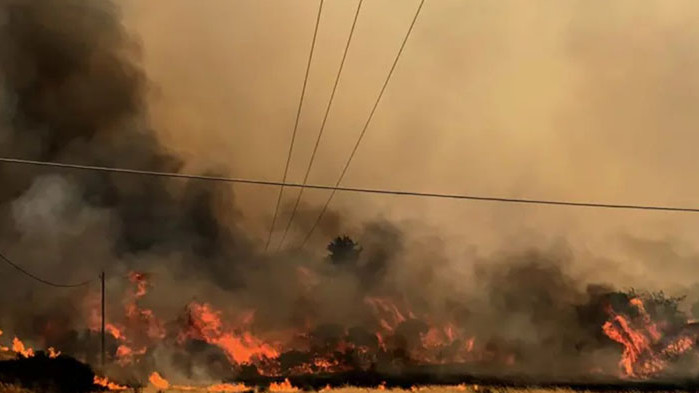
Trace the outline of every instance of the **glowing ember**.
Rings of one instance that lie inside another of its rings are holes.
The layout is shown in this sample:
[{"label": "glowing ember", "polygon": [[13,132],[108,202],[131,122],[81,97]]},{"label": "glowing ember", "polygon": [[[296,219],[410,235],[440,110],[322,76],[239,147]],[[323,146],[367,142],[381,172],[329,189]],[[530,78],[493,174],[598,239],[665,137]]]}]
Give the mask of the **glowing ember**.
[{"label": "glowing ember", "polygon": [[295,387],[294,388],[287,377],[283,382],[278,383],[274,382],[270,384],[269,389],[272,392],[294,392],[299,391],[299,389]]},{"label": "glowing ember", "polygon": [[93,384],[99,386],[100,386],[112,391],[119,391],[126,390],[129,388],[128,387],[121,385],[115,383],[108,380],[108,378],[104,377],[100,377],[96,375],[97,376],[94,376]]},{"label": "glowing ember", "polygon": [[168,389],[170,385],[168,381],[161,376],[158,372],[153,372],[149,377],[149,381],[155,388],[163,390]]},{"label": "glowing ember", "polygon": [[34,353],[33,349],[29,348],[25,348],[25,346],[22,341],[15,337],[13,340],[12,350],[17,353],[26,358],[35,356],[34,355]]},{"label": "glowing ember", "polygon": [[674,357],[681,355],[693,349],[695,343],[693,339],[689,337],[683,336],[667,345],[663,350],[663,354]]}]

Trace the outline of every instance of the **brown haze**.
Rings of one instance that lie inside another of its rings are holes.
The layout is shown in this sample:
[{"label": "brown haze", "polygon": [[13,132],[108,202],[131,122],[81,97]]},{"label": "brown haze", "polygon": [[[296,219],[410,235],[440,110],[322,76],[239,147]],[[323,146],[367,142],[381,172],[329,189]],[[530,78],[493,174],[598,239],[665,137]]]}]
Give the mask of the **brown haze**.
[{"label": "brown haze", "polygon": [[[605,2],[571,1],[496,1],[428,0],[390,86],[346,179],[344,185],[517,197],[662,205],[696,206],[699,188],[692,183],[699,165],[694,157],[699,119],[694,107],[699,91],[699,26],[692,22],[699,14],[699,5],[692,1]],[[183,156],[193,168],[227,168],[236,176],[273,179],[281,178],[313,26],[317,2],[273,1],[204,2],[193,8],[190,1],[175,0],[167,2],[125,2],[126,23],[142,40],[145,66],[153,86],[150,103],[154,122],[169,147]],[[440,234],[450,255],[458,256],[473,246],[484,252],[505,246],[542,246],[560,240],[576,251],[576,269],[626,285],[691,286],[696,257],[697,216],[684,214],[524,206],[349,194],[340,194],[332,205],[353,217],[340,227],[349,234],[356,223],[379,216],[410,225],[409,235]],[[333,184],[367,115],[417,3],[402,0],[366,2],[311,178],[314,183]],[[320,28],[319,39],[290,174],[292,181],[301,181],[351,22],[355,2],[327,2]],[[242,186],[236,188],[247,228],[264,238],[276,194],[273,189]],[[304,200],[310,205],[321,202],[326,193],[311,191]],[[307,220],[299,220],[295,236],[308,228]]]},{"label": "brown haze", "polygon": [[[569,305],[585,303],[588,283],[690,294],[688,306],[699,299],[694,266],[698,260],[699,215],[691,214],[526,206],[339,193],[307,253],[261,253],[276,198],[276,189],[22,168],[3,165],[0,194],[1,249],[31,269],[61,281],[75,281],[104,267],[110,271],[109,293],[119,293],[125,285],[121,277],[131,268],[155,273],[157,285],[149,304],[162,316],[176,316],[190,299],[211,302],[226,309],[255,307],[259,331],[294,325],[296,313],[314,312],[319,321],[347,325],[368,319],[359,299],[368,294],[397,294],[419,310],[443,317],[469,309],[463,324],[478,336],[522,340],[525,372],[567,371],[589,361],[596,364],[597,352],[579,359],[567,345],[569,337],[589,327],[580,324]],[[369,131],[343,184],[354,186],[528,198],[697,207],[699,187],[692,183],[698,166],[694,158],[699,118],[694,107],[699,94],[699,5],[694,1],[540,1],[536,2],[428,0]],[[315,1],[123,1],[118,3],[44,0],[28,5],[17,0],[2,6],[0,152],[7,156],[194,173],[212,173],[277,180],[281,177],[312,33]],[[311,179],[312,183],[334,183],[382,83],[417,3],[404,0],[367,0]],[[354,1],[327,1],[290,174],[291,181],[301,180],[351,21]],[[38,336],[42,320],[65,319],[65,326],[83,326],[75,293],[57,294],[15,279],[2,288],[0,326]],[[368,272],[334,271],[319,259],[332,235],[347,233],[365,245],[365,256],[379,268]],[[297,245],[325,193],[309,191],[289,243]],[[294,281],[297,267],[307,267],[321,278],[310,305],[303,304],[303,283]],[[153,355],[160,370],[174,369],[165,352]],[[545,355],[536,353],[543,343],[562,344]],[[598,355],[614,367],[619,351]],[[111,299],[110,310],[121,308],[121,299]],[[286,208],[295,192],[286,192]]]}]

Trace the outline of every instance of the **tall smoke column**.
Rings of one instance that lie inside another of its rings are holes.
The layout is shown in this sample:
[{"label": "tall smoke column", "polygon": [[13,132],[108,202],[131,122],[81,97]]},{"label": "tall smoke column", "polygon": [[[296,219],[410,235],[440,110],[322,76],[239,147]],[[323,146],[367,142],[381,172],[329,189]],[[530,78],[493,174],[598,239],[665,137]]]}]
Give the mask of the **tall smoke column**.
[{"label": "tall smoke column", "polygon": [[[52,0],[22,1],[9,0],[0,4],[0,156],[177,172],[182,163],[161,146],[149,126],[144,98],[149,85],[139,64],[139,47],[122,25],[118,8],[113,1]],[[129,269],[159,266],[176,274],[204,277],[214,286],[229,288],[240,284],[235,262],[252,261],[254,252],[247,238],[233,226],[222,227],[216,218],[214,196],[233,204],[229,190],[216,186],[133,176],[122,176],[97,173],[57,171],[8,165],[1,165],[0,172],[3,184],[0,190],[0,246],[26,267],[60,281],[95,275],[103,267],[117,276]],[[27,321],[17,329],[32,330],[38,316],[75,315],[66,311],[78,307],[65,301],[75,293],[50,293],[23,280],[12,280],[3,285],[0,321],[8,328],[15,321]],[[111,299],[117,308],[119,299]]]},{"label": "tall smoke column", "polygon": [[[94,276],[104,268],[108,277],[108,293],[121,294],[129,284],[124,278],[130,270],[154,271],[158,293],[144,300],[164,319],[175,320],[189,301],[197,298],[233,309],[258,309],[255,322],[270,327],[285,326],[296,312],[300,284],[294,281],[296,260],[293,256],[261,257],[252,241],[239,229],[235,198],[227,185],[145,177],[0,165],[0,248],[27,268],[58,281]],[[151,86],[139,64],[140,48],[124,27],[115,1],[47,0],[31,1],[13,0],[0,4],[0,155],[9,157],[177,172],[183,163],[161,145],[150,126],[144,97]],[[70,330],[82,331],[87,327],[85,294],[79,290],[58,292],[39,287],[31,281],[10,279],[0,286],[0,326],[23,336],[48,341],[70,354],[85,351],[96,357],[98,344],[88,350]],[[336,312],[337,300],[353,307],[357,286],[351,277],[343,289],[326,288],[320,313]],[[107,310],[123,310],[122,298],[108,297]],[[307,258],[305,264],[318,262]]]}]

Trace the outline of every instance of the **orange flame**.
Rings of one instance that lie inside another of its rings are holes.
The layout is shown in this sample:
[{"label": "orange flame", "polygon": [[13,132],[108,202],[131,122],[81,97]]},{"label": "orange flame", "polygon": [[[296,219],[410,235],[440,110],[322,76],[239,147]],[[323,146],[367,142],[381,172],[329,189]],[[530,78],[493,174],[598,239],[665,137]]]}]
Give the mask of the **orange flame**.
[{"label": "orange flame", "polygon": [[611,339],[623,345],[624,349],[619,364],[624,376],[639,378],[645,378],[663,371],[669,359],[685,353],[694,347],[694,339],[685,335],[674,338],[662,347],[659,346],[663,335],[646,310],[642,300],[638,298],[629,299],[629,304],[635,307],[638,311],[638,316],[632,320],[628,317],[618,314],[610,308],[608,312],[611,317],[602,327],[603,332]]},{"label": "orange flame", "polygon": [[[381,327],[385,330],[391,332],[401,323],[407,320],[404,314],[399,309],[397,305],[387,298],[381,297],[373,297],[367,296],[364,300],[365,303],[371,306],[376,314],[379,315],[380,323]],[[409,314],[413,314],[410,311]]]},{"label": "orange flame", "polygon": [[117,349],[116,353],[117,361],[120,365],[124,366],[133,362],[135,356],[145,355],[147,348],[145,347],[135,350],[128,346],[121,344]]},{"label": "orange flame", "polygon": [[33,349],[29,348],[25,348],[25,346],[23,342],[16,337],[14,337],[13,342],[12,350],[26,358],[35,356],[34,355],[34,353]]},{"label": "orange flame", "polygon": [[278,356],[278,352],[273,348],[247,331],[240,333],[235,333],[233,330],[225,328],[221,320],[221,312],[213,309],[209,304],[192,303],[189,308],[190,324],[190,331],[186,334],[191,337],[201,338],[208,343],[215,345],[223,349],[231,362],[240,363],[245,363],[249,362],[254,358],[274,358]]},{"label": "orange flame", "polygon": [[105,326],[105,332],[111,335],[116,339],[122,341],[126,340],[126,338],[122,330],[115,325],[111,323],[106,323]]},{"label": "orange flame", "polygon": [[149,381],[155,388],[163,390],[168,389],[170,385],[168,381],[161,376],[158,372],[153,372],[149,377]]},{"label": "orange flame", "polygon": [[126,390],[129,388],[128,387],[121,385],[115,383],[108,380],[108,378],[95,375],[94,377],[93,384],[99,386],[103,387],[109,389],[107,390],[116,391]]},{"label": "orange flame", "polygon": [[[130,272],[127,277],[134,286],[133,292],[124,306],[124,319],[121,323],[105,322],[105,332],[121,343],[114,354],[119,364],[123,366],[133,362],[136,357],[145,354],[152,340],[162,339],[166,336],[166,332],[161,321],[157,318],[152,310],[139,307],[138,300],[147,294],[148,284],[148,274],[139,272]],[[88,325],[91,331],[100,331],[99,300],[95,297],[90,297],[88,301],[89,310]]]},{"label": "orange flame", "polygon": [[270,384],[269,389],[272,392],[295,392],[300,390],[292,385],[288,378],[287,378],[282,382],[278,383],[274,382]]},{"label": "orange flame", "polygon": [[56,351],[53,347],[49,347],[48,350],[49,358],[56,358],[61,355],[61,353],[60,351]]},{"label": "orange flame", "polygon": [[215,392],[217,393],[222,392],[235,393],[244,392],[253,390],[247,386],[243,384],[234,384],[226,383],[224,384],[219,384],[208,386],[206,390],[209,392]]},{"label": "orange flame", "polygon": [[138,272],[133,272],[133,271],[128,274],[129,281],[137,286],[134,293],[134,297],[137,299],[142,297],[146,295],[148,286],[148,276],[146,273]]}]

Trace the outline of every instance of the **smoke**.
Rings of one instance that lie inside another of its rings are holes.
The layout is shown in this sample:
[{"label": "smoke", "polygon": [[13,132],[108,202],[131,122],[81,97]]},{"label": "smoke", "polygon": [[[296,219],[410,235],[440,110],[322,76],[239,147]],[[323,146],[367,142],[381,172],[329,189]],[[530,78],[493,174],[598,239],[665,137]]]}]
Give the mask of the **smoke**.
[{"label": "smoke", "polygon": [[[1,44],[3,114],[0,132],[4,142],[0,150],[3,155],[33,159],[175,171],[181,166],[180,161],[161,146],[149,125],[145,103],[147,81],[138,63],[138,47],[122,26],[119,11],[111,2],[56,1],[47,0],[35,2],[5,2],[2,6]],[[5,183],[0,194],[4,251],[28,268],[60,282],[73,282],[96,274],[103,269],[118,275],[129,269],[147,269],[150,264],[159,263],[181,276],[198,272],[216,285],[227,287],[237,285],[234,260],[240,265],[249,259],[253,248],[242,232],[233,226],[225,226],[216,220],[217,197],[234,204],[231,193],[220,188],[187,183],[169,183],[157,178],[128,177],[90,173],[39,171],[28,168],[2,166],[2,177]],[[18,281],[16,285],[5,285],[6,295],[30,293],[53,300],[57,294],[47,294],[30,282]],[[17,302],[13,300],[6,319],[22,309],[31,314],[34,307],[53,307],[52,301]]]},{"label": "smoke", "polygon": [[[338,210],[328,212],[310,251],[289,249],[268,253],[262,251],[263,226],[268,226],[274,193],[192,181],[2,165],[0,169],[0,248],[24,267],[58,282],[75,282],[107,271],[110,316],[118,320],[130,286],[125,277],[130,270],[149,271],[153,288],[140,302],[176,330],[191,301],[210,303],[231,317],[254,309],[254,332],[269,341],[289,339],[289,331],[306,333],[314,347],[322,348],[346,333],[354,341],[380,345],[373,333],[381,328],[376,303],[389,298],[404,318],[391,327],[398,333],[388,345],[394,354],[414,350],[431,326],[452,324],[471,335],[490,358],[481,362],[496,371],[515,358],[511,371],[552,375],[578,374],[596,366],[614,370],[619,351],[601,336],[602,307],[581,311],[618,286],[649,284],[652,290],[669,282],[670,272],[655,280],[642,278],[658,259],[680,260],[678,269],[686,272],[695,258],[691,251],[669,252],[677,241],[669,237],[655,243],[617,226],[603,234],[631,233],[610,247],[593,236],[588,250],[586,233],[621,217],[596,215],[575,219],[533,208],[505,207],[448,211],[453,205],[414,208],[419,202],[395,202],[403,209],[444,218],[444,229],[425,217],[394,213],[386,201],[372,202],[340,196]],[[108,0],[16,0],[0,4],[0,155],[22,158],[154,170],[266,176],[281,167],[281,155],[269,153],[287,144],[273,133],[287,133],[297,87],[289,76],[303,67],[296,49],[285,48],[290,41],[303,42],[306,30],[279,22],[292,15],[302,20],[314,10],[277,3],[266,13],[257,2],[228,4],[230,15],[212,5],[173,1],[155,13],[148,4],[125,2],[122,10]],[[441,186],[525,195],[537,187],[563,197],[578,189],[560,181],[578,168],[570,163],[551,169],[546,163],[572,152],[578,157],[592,156],[584,146],[562,146],[552,137],[557,119],[581,134],[597,126],[607,132],[612,105],[585,100],[586,109],[568,107],[541,121],[561,91],[543,91],[540,105],[526,96],[534,90],[556,84],[542,80],[526,83],[514,71],[557,76],[570,59],[548,58],[543,66],[516,50],[521,42],[514,39],[531,19],[517,22],[504,36],[494,34],[504,27],[501,17],[518,13],[504,8],[455,2],[443,9],[428,8],[406,55],[408,63],[396,76],[402,83],[419,68],[433,70],[448,62],[448,70],[466,70],[464,79],[435,78],[436,84],[418,80],[421,95],[438,102],[424,107],[396,92],[388,94],[389,114],[378,118],[367,144],[373,146],[357,164],[352,181],[384,186],[385,178],[412,189],[419,178],[427,188]],[[27,337],[37,345],[52,345],[95,361],[97,343],[88,332],[87,303],[96,296],[96,287],[64,291],[47,288],[19,276],[0,286],[0,327]],[[565,51],[593,78],[606,67],[591,45],[598,29],[571,16],[586,5],[549,11],[566,14],[570,25],[546,25],[535,33],[534,54]],[[332,134],[340,138],[326,145],[313,181],[330,183],[365,109],[346,109],[348,103],[366,101],[365,94],[384,74],[372,67],[356,86],[345,81]],[[148,354],[146,365],[200,379],[226,374],[221,351],[196,341],[182,350],[169,336]],[[399,18],[412,10],[386,13],[385,6],[372,5],[357,37],[359,48],[348,65],[349,70],[391,52],[391,41],[404,30]],[[342,264],[329,262],[322,248],[335,236],[348,233],[363,247],[355,260]],[[308,191],[288,243],[297,245],[318,212],[316,201],[325,194]],[[439,18],[454,22],[453,7],[470,16],[472,23],[448,33],[431,28]],[[312,113],[302,120],[302,135],[293,163],[299,163],[314,128]],[[621,89],[627,84],[605,73],[626,110],[639,109]],[[594,189],[592,175],[604,172],[604,164],[594,162],[581,178],[580,189]],[[467,160],[458,164],[414,159],[416,150],[431,158],[454,154]],[[312,81],[308,108],[323,108],[318,81]],[[523,71],[513,70],[494,50],[525,60]],[[466,59],[448,47],[464,44],[483,56]],[[330,28],[319,49],[329,49],[342,32]],[[636,270],[629,269],[628,257],[656,256]],[[594,196],[635,197],[645,191],[636,186],[633,193],[600,192]],[[663,85],[668,75],[650,65],[645,71]],[[563,77],[564,87],[576,86],[585,98],[599,95]],[[393,15],[386,35],[374,31],[387,14]],[[468,93],[463,104],[459,86],[486,96],[484,104]],[[515,127],[517,118],[528,126],[548,124],[540,133]],[[609,175],[597,185],[616,188],[621,175]],[[329,7],[329,20],[340,19],[346,6]],[[268,26],[255,24],[261,18],[273,25],[274,39],[262,35]],[[382,165],[367,167],[371,154],[379,154]],[[483,81],[472,76],[499,64]],[[500,178],[493,168],[512,170],[513,176]],[[442,130],[449,147],[427,130]],[[266,150],[247,150],[260,137]],[[488,108],[498,102],[512,118]],[[327,70],[331,61],[321,55],[318,68]],[[435,37],[446,38],[445,45],[431,49]],[[281,64],[285,75],[268,77]],[[396,128],[401,134],[382,134],[377,131]],[[240,118],[232,127],[227,110]],[[289,211],[287,204],[279,221],[285,224]],[[386,151],[404,151],[394,160]],[[631,224],[658,221],[633,218]],[[485,45],[474,31],[488,35]],[[552,37],[564,31],[565,43]],[[202,366],[213,358],[218,367]],[[380,37],[366,47],[368,37]]]}]

